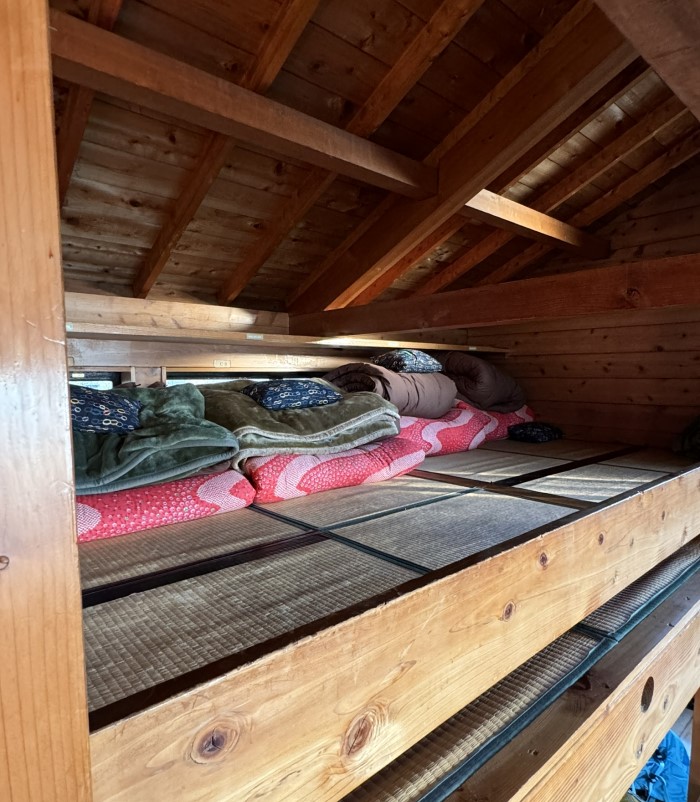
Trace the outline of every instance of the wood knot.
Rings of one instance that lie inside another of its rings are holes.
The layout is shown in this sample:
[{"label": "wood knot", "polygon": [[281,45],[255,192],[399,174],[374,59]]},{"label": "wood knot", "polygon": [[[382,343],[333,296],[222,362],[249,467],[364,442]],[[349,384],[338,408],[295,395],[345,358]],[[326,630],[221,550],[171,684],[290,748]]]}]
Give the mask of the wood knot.
[{"label": "wood knot", "polygon": [[10,561],[9,557],[3,555],[1,556],[0,557],[0,570],[2,570],[6,569],[9,565]]},{"label": "wood knot", "polygon": [[549,561],[548,555],[544,552],[539,555],[538,561],[539,565],[543,568],[547,568]]},{"label": "wood knot", "polygon": [[639,306],[642,297],[641,293],[637,288],[633,287],[628,287],[625,291],[625,297],[628,303],[632,306]]},{"label": "wood knot", "polygon": [[598,535],[597,540],[598,544],[602,546],[605,542],[605,534],[601,531]]},{"label": "wood knot", "polygon": [[354,718],[347,730],[343,740],[342,753],[345,757],[354,758],[367,747],[370,742],[375,739],[378,731],[386,718],[386,713],[381,706],[373,705]]},{"label": "wood knot", "polygon": [[195,738],[190,754],[193,761],[200,764],[208,764],[220,762],[236,747],[241,735],[241,726],[239,721],[222,721],[209,726]]},{"label": "wood knot", "polygon": [[512,617],[515,612],[516,606],[513,601],[509,601],[505,606],[502,613],[501,619],[504,621],[508,621]]}]

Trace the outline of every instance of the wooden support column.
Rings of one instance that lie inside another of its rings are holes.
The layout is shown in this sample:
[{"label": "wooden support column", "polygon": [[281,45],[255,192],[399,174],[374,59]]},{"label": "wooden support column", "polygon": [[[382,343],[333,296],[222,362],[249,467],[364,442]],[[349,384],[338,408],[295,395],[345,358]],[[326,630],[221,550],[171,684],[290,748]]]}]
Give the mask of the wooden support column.
[{"label": "wooden support column", "polygon": [[688,798],[689,802],[696,802],[700,801],[700,691],[699,689],[694,698],[693,722],[692,727],[690,778],[689,785]]},{"label": "wooden support column", "polygon": [[63,304],[47,14],[46,0],[0,0],[0,281],[0,408],[4,412],[0,472],[3,496],[0,547],[0,796],[3,802],[87,802],[91,799],[79,581],[75,532]]}]

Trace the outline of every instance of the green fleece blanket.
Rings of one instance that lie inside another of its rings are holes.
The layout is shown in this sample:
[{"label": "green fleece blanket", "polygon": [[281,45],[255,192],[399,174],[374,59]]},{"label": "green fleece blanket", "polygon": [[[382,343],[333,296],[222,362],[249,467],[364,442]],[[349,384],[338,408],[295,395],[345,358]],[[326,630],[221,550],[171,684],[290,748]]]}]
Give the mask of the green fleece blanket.
[{"label": "green fleece blanket", "polygon": [[[327,454],[340,452],[382,438],[398,434],[400,426],[398,409],[375,393],[367,392],[343,393],[343,399],[333,404],[304,409],[291,409],[280,411],[269,411],[240,391],[252,382],[245,380],[237,380],[220,384],[199,386],[206,401],[206,417],[231,431],[238,438],[239,448],[234,467],[249,457],[279,454]],[[332,384],[318,380],[322,384],[338,391]]]},{"label": "green fleece blanket", "polygon": [[140,428],[126,435],[74,432],[73,437],[77,495],[88,495],[111,491],[122,490],[189,476],[206,467],[232,458],[237,452],[237,440],[230,431],[204,419],[204,398],[194,385],[182,385],[164,389],[142,389],[120,390],[124,395],[141,402]]}]

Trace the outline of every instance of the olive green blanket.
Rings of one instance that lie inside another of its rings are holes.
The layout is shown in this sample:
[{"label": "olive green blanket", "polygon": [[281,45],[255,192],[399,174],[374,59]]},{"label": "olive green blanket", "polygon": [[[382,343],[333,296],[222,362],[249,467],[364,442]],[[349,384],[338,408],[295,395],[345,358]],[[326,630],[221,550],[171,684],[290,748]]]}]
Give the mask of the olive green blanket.
[{"label": "olive green blanket", "polygon": [[[251,383],[246,379],[199,387],[206,401],[205,414],[207,418],[231,431],[239,441],[239,451],[235,459],[234,468],[249,457],[279,454],[328,454],[340,452],[383,438],[396,435],[399,431],[399,414],[396,407],[375,393],[367,392],[343,393],[343,399],[335,403],[311,408],[270,411],[239,391]],[[319,379],[318,381],[334,390],[339,389]]]},{"label": "olive green blanket", "polygon": [[77,494],[84,495],[127,489],[190,476],[204,468],[231,458],[237,453],[238,445],[235,435],[223,427],[204,419],[204,397],[194,385],[187,384],[163,389],[131,389],[118,391],[142,404],[140,415],[141,428],[125,435],[84,432],[73,432],[76,487]]}]

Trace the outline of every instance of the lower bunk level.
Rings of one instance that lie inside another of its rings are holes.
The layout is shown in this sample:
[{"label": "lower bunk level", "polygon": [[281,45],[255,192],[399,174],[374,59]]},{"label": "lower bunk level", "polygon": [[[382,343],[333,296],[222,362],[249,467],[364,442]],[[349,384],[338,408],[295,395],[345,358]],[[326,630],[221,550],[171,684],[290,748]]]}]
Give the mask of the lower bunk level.
[{"label": "lower bunk level", "polygon": [[[179,800],[368,800],[511,799],[513,794],[464,796],[468,776],[480,777],[497,749],[517,740],[516,734],[608,650],[638,618],[700,565],[700,471],[671,452],[573,440],[534,445],[500,441],[471,452],[427,459],[414,474],[381,484],[340,490],[80,545],[95,800],[138,801],[169,796]],[[662,718],[687,703],[697,687],[698,631],[693,629],[694,660],[684,661],[682,690]],[[695,627],[699,587],[694,583],[684,615]],[[642,765],[656,744],[649,738],[635,763]],[[565,798],[538,791],[537,800]]]}]

